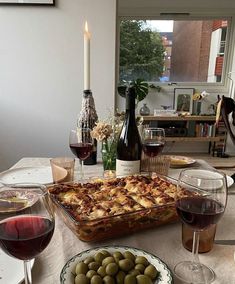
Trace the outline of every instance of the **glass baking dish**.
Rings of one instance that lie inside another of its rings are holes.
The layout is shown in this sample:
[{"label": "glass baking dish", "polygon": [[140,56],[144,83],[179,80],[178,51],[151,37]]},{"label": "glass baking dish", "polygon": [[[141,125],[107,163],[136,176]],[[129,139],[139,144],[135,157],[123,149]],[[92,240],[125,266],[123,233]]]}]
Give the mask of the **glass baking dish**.
[{"label": "glass baking dish", "polygon": [[[71,195],[70,193],[78,192],[79,197],[75,196],[77,201],[79,204],[82,198],[87,194],[92,197],[96,194],[102,193],[104,185],[107,181],[103,180],[96,180],[84,184],[88,186],[88,189],[84,195],[80,192],[82,185],[78,183],[57,184],[50,187],[49,188],[50,195],[55,205],[57,213],[62,219],[67,226],[71,229],[80,240],[88,242],[94,242],[108,239],[129,234],[145,229],[152,228],[177,221],[178,219],[175,207],[174,196],[175,194],[188,195],[188,192],[184,189],[177,189],[175,182],[177,181],[161,177],[147,177],[145,176],[142,181],[137,185],[143,192],[143,188],[147,188],[153,186],[152,190],[157,194],[161,194],[166,201],[165,204],[157,204],[144,208],[131,209],[133,210],[119,214],[109,214],[109,216],[99,217],[87,219],[81,214],[77,213],[79,210],[79,206],[74,202],[66,202],[60,197],[65,195],[63,194]],[[116,187],[105,189],[105,197],[107,200],[107,193],[111,190],[115,191],[121,190],[117,185]],[[165,189],[160,189],[160,184],[164,184]],[[120,178],[116,178],[111,181],[120,181]],[[146,197],[145,192],[141,196]],[[139,175],[138,179],[143,179]],[[156,180],[158,181],[159,185],[157,185]],[[132,179],[132,177],[126,177],[127,178]],[[99,205],[103,202],[99,201]],[[129,194],[127,190],[127,195]]]}]

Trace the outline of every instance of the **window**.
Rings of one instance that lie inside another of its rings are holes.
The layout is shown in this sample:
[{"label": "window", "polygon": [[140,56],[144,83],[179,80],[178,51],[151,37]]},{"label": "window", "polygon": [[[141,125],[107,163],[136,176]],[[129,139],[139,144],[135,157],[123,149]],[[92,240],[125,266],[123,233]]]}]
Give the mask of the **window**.
[{"label": "window", "polygon": [[224,57],[226,57],[228,42],[228,29],[230,22],[228,19],[173,20],[124,20],[120,20],[120,39],[119,62],[119,79],[128,81],[139,78],[152,82],[163,82],[167,83],[171,82],[192,83],[204,84],[207,83],[222,83],[222,79],[226,69]]}]

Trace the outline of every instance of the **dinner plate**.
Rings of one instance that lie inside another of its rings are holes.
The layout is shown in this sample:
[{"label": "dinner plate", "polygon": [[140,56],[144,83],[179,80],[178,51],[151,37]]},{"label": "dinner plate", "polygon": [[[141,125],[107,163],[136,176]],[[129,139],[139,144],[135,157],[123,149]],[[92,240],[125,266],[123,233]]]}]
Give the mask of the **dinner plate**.
[{"label": "dinner plate", "polygon": [[[0,251],[0,264],[1,262],[0,271],[0,284],[5,284],[9,283],[13,284],[17,284],[21,283],[24,279],[24,270],[23,261],[9,256],[1,250]],[[32,260],[31,261],[31,268],[32,268],[34,263],[34,259]]]},{"label": "dinner plate", "polygon": [[150,263],[155,266],[158,271],[160,272],[160,276],[157,279],[153,284],[171,284],[173,283],[173,279],[172,274],[170,270],[167,266],[161,259],[154,255],[143,250],[131,247],[125,246],[103,246],[101,247],[93,248],[82,252],[78,254],[73,257],[66,263],[61,272],[60,277],[60,283],[63,284],[69,284],[74,283],[74,273],[76,265],[79,262],[90,256],[93,256],[98,252],[102,250],[106,250],[112,253],[116,251],[120,251],[122,253],[126,251],[131,251],[134,255],[139,256],[144,256],[149,262]]},{"label": "dinner plate", "polygon": [[7,186],[5,191],[4,188],[1,189],[0,194],[0,213],[12,212],[16,212],[21,211],[27,208],[27,207],[31,207],[34,203],[35,204],[38,199],[38,195],[33,192],[31,192],[23,190],[12,190],[14,189],[9,190],[8,190]]},{"label": "dinner plate", "polygon": [[187,167],[192,165],[197,161],[189,157],[184,156],[180,156],[176,155],[178,156],[171,155],[170,158],[171,158],[170,167],[173,168],[182,168]]},{"label": "dinner plate", "polygon": [[[53,183],[52,173],[51,168],[50,166],[46,167],[24,167],[12,169],[6,171],[1,173],[0,176],[0,182],[4,183],[5,184],[26,183],[34,183],[45,184],[49,184]],[[62,169],[61,172],[61,180],[62,180],[66,177],[67,173],[66,169]]]}]

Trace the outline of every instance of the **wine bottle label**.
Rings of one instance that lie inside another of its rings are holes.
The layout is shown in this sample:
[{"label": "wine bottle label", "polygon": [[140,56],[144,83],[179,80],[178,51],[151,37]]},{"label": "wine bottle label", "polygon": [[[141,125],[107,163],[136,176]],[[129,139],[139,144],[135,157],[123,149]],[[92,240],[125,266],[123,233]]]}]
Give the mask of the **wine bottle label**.
[{"label": "wine bottle label", "polygon": [[140,160],[132,161],[118,160],[117,158],[116,163],[116,175],[119,176],[124,176],[128,175],[137,174],[140,172]]}]

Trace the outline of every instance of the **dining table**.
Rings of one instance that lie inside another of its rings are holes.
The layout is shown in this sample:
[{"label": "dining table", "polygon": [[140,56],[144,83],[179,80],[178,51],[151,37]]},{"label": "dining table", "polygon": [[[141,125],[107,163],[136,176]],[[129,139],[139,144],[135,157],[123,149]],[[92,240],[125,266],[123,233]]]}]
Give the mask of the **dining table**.
[{"label": "dining table", "polygon": [[[185,260],[191,260],[191,253],[182,246],[182,238],[181,225],[180,221],[133,233],[125,236],[113,238],[108,240],[91,243],[82,241],[70,230],[59,216],[55,215],[55,231],[50,243],[44,251],[36,257],[32,270],[32,278],[34,284],[55,284],[60,283],[60,274],[67,261],[77,254],[88,249],[103,246],[126,246],[141,249],[155,255],[163,261],[172,272],[175,284],[184,283],[173,275],[173,267],[179,262]],[[210,252],[199,254],[200,261],[214,270],[216,277],[213,283],[218,284],[235,284],[235,262],[234,258],[235,246],[235,242],[231,245],[218,244],[214,243],[213,248]],[[235,240],[235,185],[231,185],[228,189],[228,198],[226,210],[223,216],[217,225],[215,240]],[[11,169],[15,169],[23,167],[50,167],[50,158],[40,158],[25,157],[18,161]],[[103,175],[103,167],[101,162],[94,165],[84,166],[84,172],[87,179],[94,177]],[[203,160],[197,160],[193,167],[205,169],[211,168],[211,166]],[[177,179],[182,169],[170,168],[168,175],[173,178]],[[76,158],[75,169],[75,181],[78,177],[80,164]],[[16,283],[5,283],[8,284],[18,284]],[[15,273],[13,268],[12,273]]]}]

